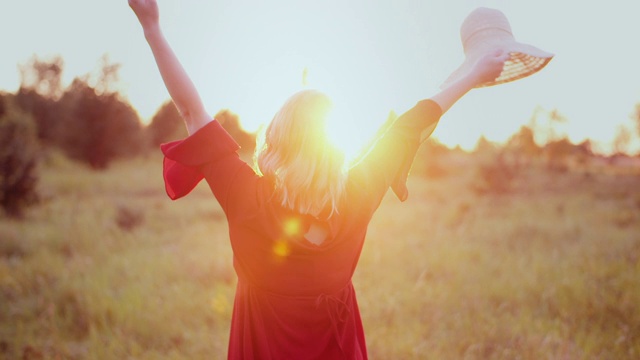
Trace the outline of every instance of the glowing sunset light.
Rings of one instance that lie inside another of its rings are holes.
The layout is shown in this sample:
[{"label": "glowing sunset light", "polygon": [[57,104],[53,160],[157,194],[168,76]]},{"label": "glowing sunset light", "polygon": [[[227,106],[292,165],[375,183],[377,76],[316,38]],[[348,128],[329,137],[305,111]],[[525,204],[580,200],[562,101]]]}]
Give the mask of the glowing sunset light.
[{"label": "glowing sunset light", "polygon": [[[380,118],[375,121],[368,120],[366,116],[360,115],[356,112],[351,110],[351,106],[345,105],[334,105],[334,109],[331,111],[327,120],[327,134],[330,141],[344,153],[346,161],[350,162],[356,158],[361,152],[366,144],[372,140],[378,128],[382,122]],[[364,101],[358,101],[343,99],[342,103],[345,104],[353,103],[355,107],[359,104],[365,108]]]},{"label": "glowing sunset light", "polygon": [[371,141],[381,125],[385,122],[391,109],[392,104],[381,98],[381,91],[372,87],[370,82],[366,81],[366,76],[362,76],[352,69],[336,67],[332,70],[326,68],[318,64],[305,66],[302,75],[302,83],[305,88],[313,88],[323,92],[331,98],[332,106],[327,119],[327,134],[334,145],[344,152],[347,161],[353,160],[367,144]]}]

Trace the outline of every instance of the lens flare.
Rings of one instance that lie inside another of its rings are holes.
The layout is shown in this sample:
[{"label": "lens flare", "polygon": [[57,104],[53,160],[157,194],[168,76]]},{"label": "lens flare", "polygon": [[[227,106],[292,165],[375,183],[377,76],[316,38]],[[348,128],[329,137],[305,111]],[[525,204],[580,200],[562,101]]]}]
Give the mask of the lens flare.
[{"label": "lens flare", "polygon": [[273,251],[276,256],[280,258],[284,258],[288,256],[291,252],[291,250],[290,246],[288,242],[284,240],[279,240],[277,241],[276,241],[273,247]]},{"label": "lens flare", "polygon": [[294,236],[301,234],[302,226],[300,220],[297,218],[293,218],[286,220],[283,225],[284,234],[289,237]]}]

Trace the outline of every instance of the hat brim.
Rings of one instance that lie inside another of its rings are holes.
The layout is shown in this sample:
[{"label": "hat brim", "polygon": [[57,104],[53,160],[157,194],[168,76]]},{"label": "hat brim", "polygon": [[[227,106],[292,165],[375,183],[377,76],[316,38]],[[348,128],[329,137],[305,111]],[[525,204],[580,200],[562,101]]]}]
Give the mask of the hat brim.
[{"label": "hat brim", "polygon": [[492,81],[480,84],[476,86],[478,88],[498,85],[527,77],[539,71],[543,68],[550,62],[554,55],[531,45],[515,42],[507,43],[491,48],[487,48],[483,53],[467,54],[465,60],[445,81],[439,88],[444,89],[454,82],[465,76],[470,72],[477,61],[483,56],[488,53],[494,52],[499,49],[509,53],[510,57],[505,63],[503,70],[498,78]]}]

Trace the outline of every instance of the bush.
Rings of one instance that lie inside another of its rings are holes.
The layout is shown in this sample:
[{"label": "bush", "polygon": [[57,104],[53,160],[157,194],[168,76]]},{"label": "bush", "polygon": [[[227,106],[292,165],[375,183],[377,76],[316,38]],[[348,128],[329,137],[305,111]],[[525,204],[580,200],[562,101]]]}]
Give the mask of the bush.
[{"label": "bush", "polygon": [[116,93],[98,94],[95,89],[83,81],[76,79],[60,100],[62,111],[65,115],[63,119],[65,131],[61,136],[62,140],[61,145],[69,157],[85,162],[95,169],[105,169],[111,161],[117,158],[133,156],[138,154],[147,146],[143,136],[142,127],[136,112],[129,104],[121,100]]},{"label": "bush", "polygon": [[153,148],[157,148],[160,144],[184,138],[188,135],[186,128],[180,114],[172,101],[170,100],[162,105],[155,115],[154,115],[150,124],[146,130],[150,140],[150,144]]},{"label": "bush", "polygon": [[58,102],[51,98],[48,98],[39,94],[33,90],[24,88],[20,88],[15,97],[15,103],[22,111],[29,114],[33,117],[36,128],[37,137],[42,143],[54,145],[60,142],[59,138],[61,130],[60,123],[60,110],[58,107]]},{"label": "bush", "polygon": [[[169,100],[163,104],[154,116],[150,124],[146,129],[150,144],[153,148],[157,148],[160,144],[175,140],[184,139],[188,134],[183,119],[172,101]],[[256,134],[247,132],[243,129],[238,115],[227,109],[221,109],[214,117],[230,135],[241,147],[241,152],[250,153],[254,152],[256,140]]]},{"label": "bush", "polygon": [[31,116],[14,108],[9,102],[10,97],[4,96],[0,98],[1,107],[0,120],[0,205],[10,217],[22,217],[25,208],[38,200],[36,188],[38,178],[37,173],[38,147],[35,123]]}]

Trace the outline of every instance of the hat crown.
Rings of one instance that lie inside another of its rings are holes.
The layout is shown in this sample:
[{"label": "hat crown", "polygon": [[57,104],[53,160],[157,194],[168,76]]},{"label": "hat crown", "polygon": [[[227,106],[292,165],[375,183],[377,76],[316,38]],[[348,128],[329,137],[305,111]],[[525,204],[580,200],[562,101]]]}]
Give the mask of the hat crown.
[{"label": "hat crown", "polygon": [[512,33],[511,27],[505,15],[499,10],[481,7],[471,12],[465,19],[461,25],[460,32],[465,58],[463,64],[450,75],[440,87],[444,88],[473,71],[474,64],[485,55],[494,54],[499,50],[509,54],[509,59],[505,61],[503,69],[499,77],[492,81],[477,85],[476,87],[483,87],[496,85],[513,81],[523,78],[535,73],[544,68],[554,55],[530,45],[516,41]]},{"label": "hat crown", "polygon": [[506,32],[509,36],[513,37],[512,30],[507,17],[500,11],[495,9],[480,7],[471,12],[466,18],[461,26],[460,33],[463,46],[466,47],[469,40],[475,35],[486,30],[496,30]]}]

